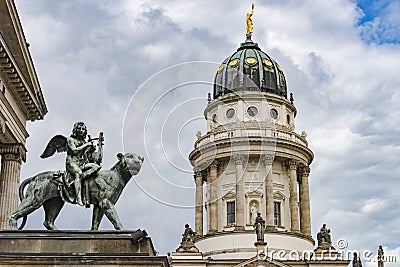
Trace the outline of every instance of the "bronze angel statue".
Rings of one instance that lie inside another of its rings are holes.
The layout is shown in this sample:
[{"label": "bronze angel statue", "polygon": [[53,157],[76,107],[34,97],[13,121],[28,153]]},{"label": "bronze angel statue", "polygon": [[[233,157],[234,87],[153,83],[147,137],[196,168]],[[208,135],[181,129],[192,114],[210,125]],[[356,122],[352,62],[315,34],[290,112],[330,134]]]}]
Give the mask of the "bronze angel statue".
[{"label": "bronze angel statue", "polygon": [[[103,156],[103,144],[104,140],[103,133],[100,133],[98,138],[91,138],[87,133],[86,125],[82,122],[75,122],[71,136],[56,135],[50,140],[41,157],[48,158],[58,152],[66,152],[66,171],[47,171],[25,180],[21,185],[19,191],[21,202],[17,210],[10,214],[9,221],[11,228],[17,229],[17,220],[23,218],[22,224],[18,229],[22,229],[25,225],[27,216],[43,205],[45,212],[45,219],[44,226],[50,230],[56,229],[54,222],[65,202],[88,207],[93,204],[92,230],[97,230],[104,213],[117,230],[123,229],[114,205],[118,199],[123,189],[132,176],[139,172],[144,158],[132,153],[117,153],[118,162],[109,170],[100,170]],[[24,196],[24,190],[27,185],[28,187]],[[97,148],[93,143],[97,140]]]},{"label": "bronze angel statue", "polygon": [[[62,135],[56,135],[50,140],[44,152],[42,153],[41,158],[47,158],[51,156],[56,152],[67,152],[66,163],[66,174],[63,176],[66,187],[65,195],[70,203],[76,203],[82,206],[84,205],[82,199],[85,199],[85,205],[87,205],[87,193],[85,190],[82,198],[82,182],[101,169],[102,155],[103,157],[102,148],[104,139],[102,133],[100,133],[99,138],[94,139],[90,138],[86,139],[87,135],[87,126],[82,122],[76,122],[74,126],[70,137],[65,137]],[[93,141],[97,139],[99,149],[97,152],[93,142]],[[70,184],[73,185],[74,192],[70,192],[71,188]]]}]

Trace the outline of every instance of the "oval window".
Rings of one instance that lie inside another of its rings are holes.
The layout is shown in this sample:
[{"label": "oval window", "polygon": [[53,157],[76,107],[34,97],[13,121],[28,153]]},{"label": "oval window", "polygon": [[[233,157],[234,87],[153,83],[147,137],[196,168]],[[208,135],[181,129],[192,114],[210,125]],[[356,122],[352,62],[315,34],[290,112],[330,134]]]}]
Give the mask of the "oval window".
[{"label": "oval window", "polygon": [[258,109],[254,106],[252,106],[248,108],[247,111],[248,115],[253,117],[257,115],[258,113]]},{"label": "oval window", "polygon": [[233,118],[234,114],[235,116],[235,110],[233,108],[229,108],[231,109],[228,109],[226,113],[226,117],[229,119]]},{"label": "oval window", "polygon": [[275,109],[271,109],[270,112],[270,114],[273,119],[277,119],[278,117],[278,111]]}]

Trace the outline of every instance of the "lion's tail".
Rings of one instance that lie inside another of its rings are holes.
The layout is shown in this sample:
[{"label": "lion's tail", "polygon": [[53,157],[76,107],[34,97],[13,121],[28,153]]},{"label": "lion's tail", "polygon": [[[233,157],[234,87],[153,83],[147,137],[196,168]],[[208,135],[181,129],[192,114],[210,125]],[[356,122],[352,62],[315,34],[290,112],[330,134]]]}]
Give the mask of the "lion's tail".
[{"label": "lion's tail", "polygon": [[[32,181],[34,177],[30,177],[32,178],[25,179],[21,184],[19,188],[19,196],[21,202],[25,197],[24,194],[25,187]],[[18,230],[22,230],[25,225],[27,221],[27,216],[24,216],[21,225],[18,229]]]}]

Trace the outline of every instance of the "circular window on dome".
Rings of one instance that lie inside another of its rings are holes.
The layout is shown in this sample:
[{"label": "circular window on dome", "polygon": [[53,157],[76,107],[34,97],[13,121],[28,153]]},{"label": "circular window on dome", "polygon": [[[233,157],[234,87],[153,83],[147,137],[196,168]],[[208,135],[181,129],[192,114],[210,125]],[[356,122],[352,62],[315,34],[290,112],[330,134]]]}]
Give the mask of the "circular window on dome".
[{"label": "circular window on dome", "polygon": [[230,67],[236,67],[238,64],[238,60],[236,59],[234,59],[230,61],[229,64]]},{"label": "circular window on dome", "polygon": [[220,72],[222,72],[223,68],[224,70],[224,65],[220,65],[217,71]]},{"label": "circular window on dome", "polygon": [[212,117],[212,120],[215,124],[217,121],[217,116],[215,113]]},{"label": "circular window on dome", "polygon": [[278,64],[276,64],[279,71],[282,72],[283,72],[281,66]]},{"label": "circular window on dome", "polygon": [[235,114],[235,110],[233,108],[229,108],[226,113],[226,117],[229,119],[233,118],[233,117]]},{"label": "circular window on dome", "polygon": [[271,68],[272,66],[272,62],[270,60],[266,59],[265,60],[264,58],[263,63],[266,67]]},{"label": "circular window on dome", "polygon": [[246,58],[246,60],[247,64],[252,65],[257,63],[257,62],[256,58],[250,57],[248,58]]},{"label": "circular window on dome", "polygon": [[248,115],[253,117],[257,115],[258,113],[258,109],[254,106],[250,106],[247,110]]},{"label": "circular window on dome", "polygon": [[270,115],[273,119],[277,119],[278,117],[278,111],[277,110],[273,108],[273,109],[270,110]]}]

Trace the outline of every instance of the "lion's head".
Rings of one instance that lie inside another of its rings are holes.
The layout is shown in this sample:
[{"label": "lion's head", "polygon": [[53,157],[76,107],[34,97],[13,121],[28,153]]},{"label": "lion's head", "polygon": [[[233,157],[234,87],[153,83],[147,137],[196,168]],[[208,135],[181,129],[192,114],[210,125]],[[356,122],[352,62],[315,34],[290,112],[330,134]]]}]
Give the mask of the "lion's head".
[{"label": "lion's head", "polygon": [[143,163],[144,159],[144,158],[134,153],[126,153],[124,156],[122,153],[118,153],[118,155],[117,156],[120,162],[122,168],[124,168],[124,170],[128,172],[132,175],[137,175],[139,172]]}]

